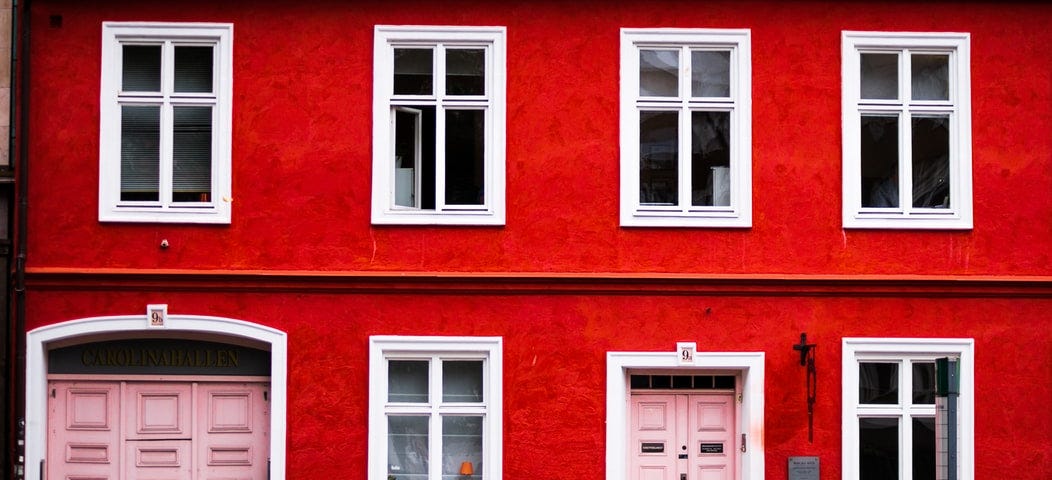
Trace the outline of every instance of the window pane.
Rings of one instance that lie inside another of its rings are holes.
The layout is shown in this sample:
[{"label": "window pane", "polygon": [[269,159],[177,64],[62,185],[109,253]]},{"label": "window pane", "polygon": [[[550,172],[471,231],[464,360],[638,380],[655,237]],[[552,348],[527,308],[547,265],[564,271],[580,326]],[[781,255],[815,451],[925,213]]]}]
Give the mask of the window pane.
[{"label": "window pane", "polygon": [[678,97],[679,93],[678,75],[679,69],[679,50],[640,50],[640,96]]},{"label": "window pane", "polygon": [[428,426],[430,419],[426,416],[388,416],[388,474],[400,478],[425,478],[429,470]]},{"label": "window pane", "polygon": [[859,404],[899,404],[898,390],[899,367],[898,363],[859,363]]},{"label": "window pane", "polygon": [[912,363],[912,394],[913,404],[935,404],[935,399],[936,388],[935,381],[935,363],[926,362],[924,363]]},{"label": "window pane", "polygon": [[861,78],[860,95],[862,99],[898,99],[898,54],[869,54],[860,54]]},{"label": "window pane", "polygon": [[949,100],[948,72],[949,55],[911,55],[912,96],[913,100]]},{"label": "window pane", "polygon": [[483,402],[483,361],[443,361],[443,402]]},{"label": "window pane", "polygon": [[[442,444],[443,480],[474,479],[482,478],[483,467],[482,462],[483,428],[483,418],[479,416],[444,416],[442,420],[443,426]],[[471,471],[470,475],[465,472]]]},{"label": "window pane", "polygon": [[485,95],[485,49],[447,49],[446,54],[446,95]]},{"label": "window pane", "polygon": [[913,480],[935,480],[936,468],[936,444],[935,417],[918,418],[914,417],[912,421],[913,433]]},{"label": "window pane", "polygon": [[640,112],[640,203],[648,205],[674,205],[678,203],[678,112]]},{"label": "window pane", "polygon": [[212,131],[212,106],[175,106],[173,110],[174,122],[173,155],[173,202],[207,202],[211,200]]},{"label": "window pane", "polygon": [[388,371],[388,401],[395,402],[428,403],[428,397],[429,361],[404,361],[390,360]]},{"label": "window pane", "polygon": [[877,116],[868,116],[862,115],[860,129],[862,207],[899,207],[898,175],[899,163],[898,128],[899,121],[897,117]]},{"label": "window pane", "polygon": [[899,454],[898,450],[899,422],[897,418],[859,418],[860,470],[862,480],[897,480],[899,476]]},{"label": "window pane", "polygon": [[213,91],[213,46],[176,46],[174,56],[175,65],[174,74],[174,88],[176,92],[187,93],[207,93]]},{"label": "window pane", "polygon": [[420,134],[422,117],[420,110],[407,108],[398,108],[395,112],[395,205],[419,208],[420,170],[420,164],[421,138]]},{"label": "window pane", "polygon": [[950,120],[948,116],[932,116],[930,117],[916,117],[912,118],[913,182],[913,206],[917,208],[950,208],[950,187],[949,132]]},{"label": "window pane", "polygon": [[730,112],[704,112],[694,111],[692,115],[692,153],[691,157],[692,167],[692,206],[730,206],[730,148],[729,144],[730,128]]},{"label": "window pane", "polygon": [[159,201],[159,194],[160,106],[135,106],[123,105],[121,109],[121,173],[120,200],[125,201]]},{"label": "window pane", "polygon": [[123,45],[122,50],[122,90],[128,92],[159,92],[161,81],[161,45]]},{"label": "window pane", "polygon": [[729,69],[730,51],[693,51],[691,55],[692,69],[692,97],[730,97],[730,74]]},{"label": "window pane", "polygon": [[433,51],[429,49],[413,49],[395,48],[394,53],[394,94],[415,95],[431,95],[433,90]]},{"label": "window pane", "polygon": [[445,142],[446,166],[445,203],[452,205],[483,205],[485,201],[484,181],[485,177],[484,165],[485,149],[485,110],[446,110],[446,137]]}]

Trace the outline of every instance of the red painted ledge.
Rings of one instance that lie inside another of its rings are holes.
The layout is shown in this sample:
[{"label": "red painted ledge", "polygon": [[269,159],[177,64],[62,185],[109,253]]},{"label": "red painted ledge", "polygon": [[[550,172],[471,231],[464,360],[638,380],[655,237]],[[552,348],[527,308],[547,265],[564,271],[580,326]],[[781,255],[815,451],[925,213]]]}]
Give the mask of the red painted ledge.
[{"label": "red painted ledge", "polygon": [[453,272],[418,272],[218,270],[31,268],[26,271],[27,288],[31,290],[90,290],[274,292],[407,294],[426,293],[514,295],[532,294],[647,295],[770,295],[793,296],[905,296],[938,297],[1025,297],[1052,299],[1052,276],[886,275],[716,274],[644,273]]}]

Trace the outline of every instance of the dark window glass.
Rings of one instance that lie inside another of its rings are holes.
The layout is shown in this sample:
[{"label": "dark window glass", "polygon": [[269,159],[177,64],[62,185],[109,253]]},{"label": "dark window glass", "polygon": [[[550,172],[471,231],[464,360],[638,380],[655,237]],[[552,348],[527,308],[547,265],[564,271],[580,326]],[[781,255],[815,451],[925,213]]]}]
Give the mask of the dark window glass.
[{"label": "dark window glass", "polygon": [[161,88],[161,45],[123,45],[122,50],[122,90],[126,92],[159,92]]},{"label": "dark window glass", "polygon": [[121,109],[121,179],[120,200],[125,201],[159,201],[160,117],[160,106],[141,106],[123,105]]},{"label": "dark window glass", "polygon": [[876,208],[887,207],[895,208],[899,206],[898,170],[899,164],[898,127],[899,121],[897,117],[862,115],[861,120],[861,169],[862,207],[872,207]]},{"label": "dark window glass", "polygon": [[413,360],[390,360],[388,371],[388,401],[395,402],[427,403],[429,399],[429,362]]},{"label": "dark window glass", "polygon": [[860,428],[859,436],[860,448],[860,471],[862,480],[898,480],[899,453],[898,448],[899,426],[897,418],[860,418],[859,422]]},{"label": "dark window glass", "polygon": [[730,112],[695,111],[691,113],[692,142],[691,161],[692,175],[691,206],[730,206]]},{"label": "dark window glass", "polygon": [[715,380],[715,388],[720,389],[730,389],[735,387],[735,376],[716,376],[714,380]]},{"label": "dark window glass", "polygon": [[678,376],[673,376],[673,389],[692,389],[693,387],[692,377],[690,376],[676,375]]},{"label": "dark window glass", "polygon": [[640,203],[646,205],[674,205],[678,203],[678,112],[645,111],[640,113]]},{"label": "dark window glass", "polygon": [[936,468],[936,443],[935,420],[932,416],[925,418],[913,418],[912,422],[913,432],[913,480],[935,480]]},{"label": "dark window glass", "polygon": [[631,388],[636,389],[645,389],[650,387],[650,377],[647,375],[631,375],[630,380]]},{"label": "dark window glass", "polygon": [[913,117],[912,122],[912,157],[913,191],[913,208],[949,208],[951,200],[950,195],[949,127],[951,122],[948,116],[932,116],[930,117]]},{"label": "dark window glass", "polygon": [[659,389],[667,389],[671,388],[671,376],[667,375],[652,375],[651,378],[651,384],[652,388]]},{"label": "dark window glass", "polygon": [[483,361],[442,361],[443,375],[442,381],[443,387],[443,401],[450,402],[483,402]]},{"label": "dark window glass", "polygon": [[446,49],[446,95],[485,95],[485,49]]},{"label": "dark window glass", "polygon": [[912,366],[912,398],[914,404],[935,404],[935,399],[936,388],[935,381],[935,363],[914,363]]},{"label": "dark window glass", "polygon": [[211,200],[212,132],[212,106],[175,106],[173,110],[174,118],[173,163],[173,202],[207,202]]},{"label": "dark window glass", "polygon": [[899,404],[898,363],[861,363],[859,367],[859,403],[864,404]]},{"label": "dark window glass", "polygon": [[703,376],[694,376],[694,382],[695,388],[702,389],[710,389],[714,387],[714,376],[705,375]]},{"label": "dark window glass", "polygon": [[213,46],[208,46],[175,46],[174,91],[181,93],[208,93],[213,91]]},{"label": "dark window glass", "polygon": [[485,177],[484,165],[485,149],[485,112],[481,110],[446,110],[446,139],[445,143],[446,165],[445,203],[451,205],[483,205],[485,201],[484,181]]},{"label": "dark window glass", "polygon": [[433,91],[433,53],[432,49],[408,48],[395,48],[394,53],[394,80],[393,93],[397,95],[431,95]]}]

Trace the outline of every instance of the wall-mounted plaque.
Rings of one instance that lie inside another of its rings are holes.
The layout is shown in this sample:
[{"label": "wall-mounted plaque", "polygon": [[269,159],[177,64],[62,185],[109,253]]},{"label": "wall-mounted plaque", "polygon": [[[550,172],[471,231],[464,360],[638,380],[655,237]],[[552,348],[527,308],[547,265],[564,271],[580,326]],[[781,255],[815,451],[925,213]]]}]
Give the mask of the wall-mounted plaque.
[{"label": "wall-mounted plaque", "polygon": [[717,454],[724,453],[724,443],[700,443],[700,453],[707,454]]},{"label": "wall-mounted plaque", "polygon": [[665,444],[662,442],[643,442],[641,445],[641,453],[664,453],[665,448]]},{"label": "wall-mounted plaque", "polygon": [[788,480],[819,480],[819,457],[815,456],[799,456],[795,457],[789,457],[788,470]]}]

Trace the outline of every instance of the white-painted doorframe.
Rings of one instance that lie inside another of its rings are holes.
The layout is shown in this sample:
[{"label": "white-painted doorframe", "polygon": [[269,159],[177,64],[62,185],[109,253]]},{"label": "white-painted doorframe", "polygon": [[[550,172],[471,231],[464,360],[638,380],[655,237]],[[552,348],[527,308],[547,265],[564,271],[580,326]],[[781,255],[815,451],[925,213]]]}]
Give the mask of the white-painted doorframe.
[{"label": "white-painted doorframe", "polygon": [[[147,315],[126,315],[85,318],[41,327],[27,333],[26,347],[25,478],[41,478],[40,468],[47,452],[47,353],[49,348],[116,337],[133,338],[138,335],[149,335],[156,338],[160,330],[149,326]],[[229,343],[248,342],[256,344],[263,343],[270,353],[271,368],[270,385],[271,394],[270,439],[270,479],[285,480],[286,440],[287,349],[287,337],[284,332],[265,326],[244,321],[221,317],[169,314],[162,334],[175,338],[191,338]]]},{"label": "white-painted doorframe", "polygon": [[677,351],[664,352],[607,352],[606,407],[606,480],[627,480],[630,390],[629,376],[632,371],[662,370],[674,370],[686,372],[702,370],[706,372],[740,376],[742,401],[738,430],[746,435],[746,451],[741,453],[739,468],[740,480],[764,480],[764,366],[765,358],[763,352],[699,352],[694,355],[694,364],[682,365]]}]

